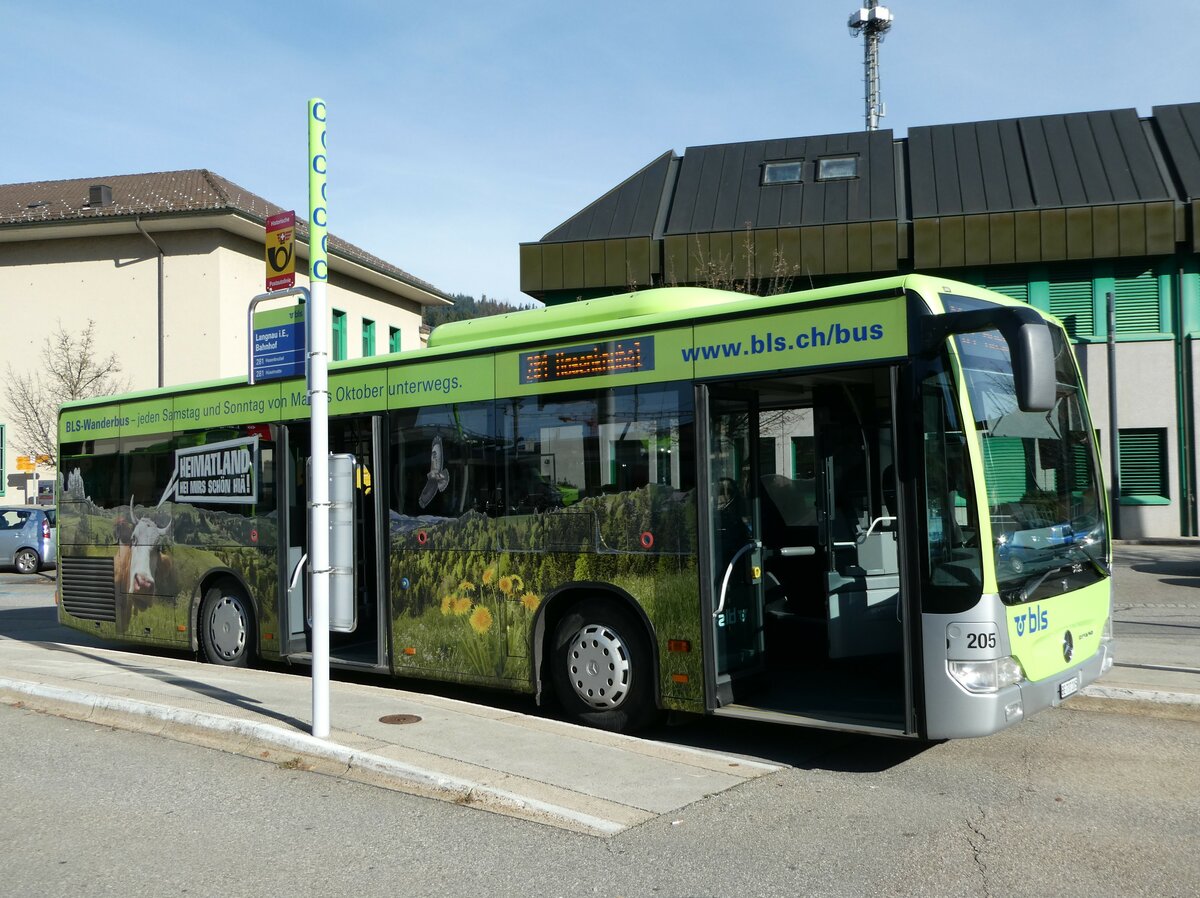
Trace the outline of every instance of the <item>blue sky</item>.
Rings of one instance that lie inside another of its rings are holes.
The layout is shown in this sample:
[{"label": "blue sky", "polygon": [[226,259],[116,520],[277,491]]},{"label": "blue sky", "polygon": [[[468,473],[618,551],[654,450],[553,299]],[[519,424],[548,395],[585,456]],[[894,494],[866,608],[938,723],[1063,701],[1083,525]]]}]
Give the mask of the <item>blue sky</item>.
[{"label": "blue sky", "polygon": [[[306,100],[318,95],[328,102],[330,230],[445,290],[520,302],[518,244],[538,238],[663,152],[712,143],[845,132],[863,128],[862,46],[845,28],[855,0],[652,0],[581,3],[547,0],[282,3],[0,2],[6,109],[0,181],[10,183],[205,167],[306,217]],[[895,27],[882,46],[882,91],[888,112],[881,125],[903,135],[913,126],[1016,116],[1133,107],[1146,116],[1154,105],[1200,101],[1190,40],[1197,1],[1101,0],[1078,3],[894,0]]]}]

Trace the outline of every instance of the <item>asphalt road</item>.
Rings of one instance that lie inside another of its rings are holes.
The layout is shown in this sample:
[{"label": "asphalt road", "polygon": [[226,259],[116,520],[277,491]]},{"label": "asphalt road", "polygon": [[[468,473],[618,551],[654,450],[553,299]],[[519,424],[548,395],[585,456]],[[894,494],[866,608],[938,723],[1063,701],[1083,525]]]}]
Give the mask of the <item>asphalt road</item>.
[{"label": "asphalt road", "polygon": [[0,706],[0,789],[6,812],[0,816],[0,892],[12,895],[222,896],[254,894],[390,896],[519,895],[695,896],[862,895],[981,896],[1194,896],[1200,890],[1200,723],[1058,709],[990,738],[934,745],[921,751],[871,739],[847,738],[807,765],[760,778],[609,839],[600,839],[150,736]]},{"label": "asphalt road", "polygon": [[1170,667],[1200,673],[1200,547],[1168,545],[1140,545],[1120,544],[1114,554],[1115,597],[1114,604],[1114,633],[1118,640],[1117,656],[1119,665],[1149,665]]}]

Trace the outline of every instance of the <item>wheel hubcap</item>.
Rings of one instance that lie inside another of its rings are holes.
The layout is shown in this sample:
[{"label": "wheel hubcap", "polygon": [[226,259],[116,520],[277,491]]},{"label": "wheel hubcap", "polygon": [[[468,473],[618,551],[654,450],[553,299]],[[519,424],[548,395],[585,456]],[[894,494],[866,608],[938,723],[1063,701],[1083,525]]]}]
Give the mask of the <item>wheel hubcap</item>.
[{"label": "wheel hubcap", "polygon": [[36,561],[33,555],[27,552],[23,552],[18,555],[17,560],[17,566],[19,571],[23,573],[28,573],[33,572],[36,566]]},{"label": "wheel hubcap", "polygon": [[209,631],[213,648],[220,657],[226,660],[232,660],[240,655],[244,648],[246,640],[246,623],[244,610],[235,598],[224,595],[214,606],[210,621]]},{"label": "wheel hubcap", "polygon": [[618,708],[627,697],[632,679],[632,669],[627,648],[618,633],[609,627],[591,624],[580,629],[570,642],[566,658],[568,677],[577,696],[585,703],[594,708],[608,710]]}]

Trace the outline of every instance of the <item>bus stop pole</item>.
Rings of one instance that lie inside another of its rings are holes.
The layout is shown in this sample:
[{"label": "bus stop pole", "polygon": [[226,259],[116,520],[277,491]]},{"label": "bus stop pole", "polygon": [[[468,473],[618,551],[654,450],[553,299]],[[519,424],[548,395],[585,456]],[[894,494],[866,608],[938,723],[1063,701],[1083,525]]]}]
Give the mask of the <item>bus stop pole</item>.
[{"label": "bus stop pole", "polygon": [[310,407],[310,453],[309,502],[312,687],[312,736],[324,739],[330,735],[329,689],[330,644],[329,629],[329,553],[328,372],[327,280],[328,276],[326,186],[326,107],[322,100],[314,98],[308,101],[309,202],[309,255],[311,304],[306,317],[309,337],[308,378],[308,395]]},{"label": "bus stop pole", "polygon": [[1115,540],[1121,538],[1120,501],[1121,492],[1120,479],[1120,450],[1118,420],[1118,408],[1117,369],[1115,331],[1115,300],[1113,292],[1107,292],[1106,297],[1107,329],[1107,366],[1109,422],[1110,462],[1110,511],[1112,529],[1111,538]]}]

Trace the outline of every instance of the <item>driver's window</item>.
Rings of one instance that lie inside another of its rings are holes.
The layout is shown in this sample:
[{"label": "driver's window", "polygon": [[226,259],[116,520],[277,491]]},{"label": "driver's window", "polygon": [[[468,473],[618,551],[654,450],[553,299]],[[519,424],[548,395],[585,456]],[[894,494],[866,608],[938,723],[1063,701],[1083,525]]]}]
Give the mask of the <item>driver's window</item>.
[{"label": "driver's window", "polygon": [[972,498],[973,490],[965,436],[952,399],[949,376],[944,366],[939,364],[933,368],[922,383],[924,486],[924,510],[928,567],[931,583],[936,586],[978,586],[981,582],[981,563],[978,545],[978,522]]}]

